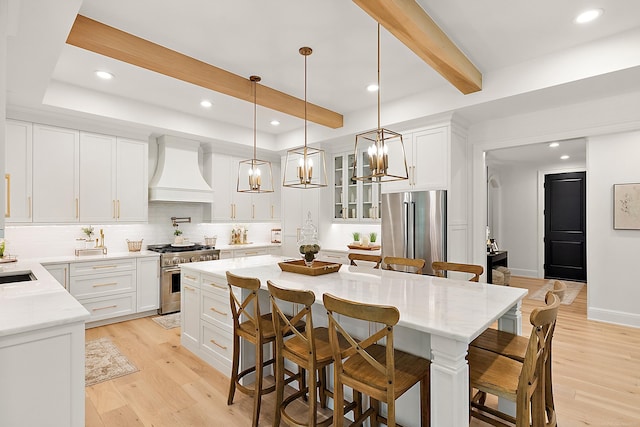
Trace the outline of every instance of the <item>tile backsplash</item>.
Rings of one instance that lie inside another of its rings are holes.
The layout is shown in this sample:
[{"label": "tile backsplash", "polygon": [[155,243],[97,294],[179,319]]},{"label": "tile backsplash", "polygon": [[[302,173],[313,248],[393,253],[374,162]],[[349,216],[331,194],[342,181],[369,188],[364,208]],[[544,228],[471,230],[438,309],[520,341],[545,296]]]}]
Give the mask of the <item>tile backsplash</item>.
[{"label": "tile backsplash", "polygon": [[[217,236],[217,246],[229,244],[231,230],[236,223],[203,223],[203,205],[192,203],[153,203],[149,204],[148,223],[128,224],[86,224],[82,223],[59,225],[7,225],[5,229],[6,251],[23,259],[72,255],[77,247],[76,239],[84,237],[81,229],[90,225],[94,228],[94,239],[103,230],[105,237],[105,245],[110,253],[128,251],[127,240],[143,240],[143,248],[150,244],[171,243],[174,238],[171,217],[191,217],[191,223],[184,223],[179,225],[183,237],[192,242],[204,242],[204,236]],[[248,229],[249,242],[264,243],[271,241],[271,228],[280,228],[280,223],[240,223]]]}]

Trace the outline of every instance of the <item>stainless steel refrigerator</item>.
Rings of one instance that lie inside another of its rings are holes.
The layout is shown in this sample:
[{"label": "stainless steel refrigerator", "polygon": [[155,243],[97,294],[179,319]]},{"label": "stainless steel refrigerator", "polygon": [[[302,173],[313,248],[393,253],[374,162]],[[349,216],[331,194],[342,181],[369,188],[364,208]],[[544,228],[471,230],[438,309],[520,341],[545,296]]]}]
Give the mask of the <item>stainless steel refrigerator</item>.
[{"label": "stainless steel refrigerator", "polygon": [[426,262],[423,274],[434,275],[431,265],[433,261],[446,261],[446,235],[447,197],[445,189],[435,191],[428,191],[393,193],[382,194],[381,218],[382,222],[381,233],[382,254],[383,258],[389,256],[424,259]]}]

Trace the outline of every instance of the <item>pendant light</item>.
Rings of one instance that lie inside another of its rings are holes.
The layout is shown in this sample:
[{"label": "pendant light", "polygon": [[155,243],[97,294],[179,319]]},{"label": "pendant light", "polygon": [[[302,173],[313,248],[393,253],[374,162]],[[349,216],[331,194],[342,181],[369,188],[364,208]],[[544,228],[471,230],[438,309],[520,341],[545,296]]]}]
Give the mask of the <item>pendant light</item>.
[{"label": "pendant light", "polygon": [[254,108],[253,121],[253,159],[243,160],[239,162],[237,186],[237,191],[245,193],[269,193],[274,191],[273,184],[271,162],[257,159],[256,136],[257,132],[256,127],[257,105],[256,101],[257,83],[261,81],[260,76],[251,76],[249,79],[251,82],[253,94],[253,104]]},{"label": "pendant light", "polygon": [[[378,85],[377,104],[377,128],[373,130],[356,135],[355,152],[354,158],[352,179],[371,182],[384,182],[408,179],[408,171],[402,134],[389,130],[381,127],[380,112],[380,94],[381,90],[380,79],[380,26],[378,22],[377,81]],[[360,154],[363,156],[362,174],[358,175],[357,166]],[[366,156],[364,152],[366,146]]]},{"label": "pendant light", "polygon": [[312,54],[312,49],[308,47],[303,47],[299,49],[299,53],[304,56],[304,146],[294,149],[288,151],[285,165],[285,169],[283,181],[283,186],[303,189],[325,187],[327,186],[327,179],[325,157],[325,151],[307,146],[307,57]]}]

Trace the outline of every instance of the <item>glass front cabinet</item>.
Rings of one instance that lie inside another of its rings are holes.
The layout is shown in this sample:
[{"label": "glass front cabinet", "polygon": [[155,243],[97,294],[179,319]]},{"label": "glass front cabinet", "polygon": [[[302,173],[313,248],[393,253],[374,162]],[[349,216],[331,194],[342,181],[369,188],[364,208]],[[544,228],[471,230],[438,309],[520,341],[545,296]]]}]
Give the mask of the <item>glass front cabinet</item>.
[{"label": "glass front cabinet", "polygon": [[[333,167],[334,189],[333,193],[334,203],[334,221],[377,221],[380,217],[380,184],[352,179],[353,172],[354,152],[350,152],[334,154],[333,159]],[[358,165],[358,175],[369,174],[369,161],[367,152],[363,151],[358,153],[359,158]]]}]

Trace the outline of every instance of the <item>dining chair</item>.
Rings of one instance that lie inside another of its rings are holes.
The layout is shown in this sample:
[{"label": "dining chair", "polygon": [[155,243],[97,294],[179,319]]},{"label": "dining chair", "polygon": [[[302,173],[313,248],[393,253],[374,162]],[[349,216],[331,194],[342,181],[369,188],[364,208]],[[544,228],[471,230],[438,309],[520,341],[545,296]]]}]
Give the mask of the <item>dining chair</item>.
[{"label": "dining chair", "polygon": [[354,261],[364,261],[370,263],[376,263],[373,267],[375,269],[379,269],[383,258],[379,255],[367,254],[353,253],[349,253],[348,258],[350,261],[350,265],[355,266],[359,265]]},{"label": "dining chair", "polygon": [[[468,355],[470,392],[474,389],[479,391],[470,398],[470,415],[495,426],[506,426],[505,421],[518,427],[541,426],[557,426],[555,415],[547,421],[547,412],[545,406],[545,387],[546,375],[545,370],[548,363],[550,344],[555,327],[560,299],[550,291],[547,306],[535,308],[530,315],[530,321],[533,327],[528,342],[523,362],[477,347],[469,347]],[[484,393],[492,394],[516,403],[516,417],[514,417],[484,404]]]},{"label": "dining chair", "polygon": [[[520,362],[524,362],[525,356],[529,341],[526,337],[500,330],[489,328],[484,331],[481,335],[471,342],[470,346],[476,347],[502,355]],[[553,395],[552,366],[552,336],[548,342],[549,350],[547,365],[545,368],[545,404],[549,420],[555,419],[555,407]],[[549,293],[556,295],[562,301],[566,292],[567,287],[563,281],[554,281],[553,289],[549,291],[545,297],[545,302],[549,304]]]},{"label": "dining chair", "polygon": [[395,271],[411,272],[417,274],[422,274],[426,261],[422,259],[395,257],[388,256],[383,258],[383,264],[385,269]]},{"label": "dining chair", "polygon": [[[347,300],[325,293],[323,299],[329,322],[329,339],[334,356],[334,396],[336,401],[342,401],[344,385],[369,396],[370,404],[366,411],[357,414],[351,426],[360,426],[369,417],[372,426],[377,426],[380,421],[391,427],[396,427],[396,416],[395,401],[416,384],[420,382],[420,415],[422,427],[430,426],[430,360],[401,351],[394,348],[393,332],[400,315],[398,309],[392,306],[372,305]],[[355,319],[367,322],[372,333],[364,339],[355,338],[342,325]],[[340,404],[334,410],[334,420],[343,420],[344,414]],[[387,403],[387,414],[386,418],[380,413],[380,402]],[[349,346],[345,351],[339,344],[340,336],[348,341]]]},{"label": "dining chair", "polygon": [[467,273],[474,275],[468,280],[474,282],[478,282],[480,277],[484,273],[484,268],[479,265],[458,263],[438,261],[434,261],[432,264],[432,268],[438,277],[445,277],[445,273],[448,271]]},{"label": "dining chair", "polygon": [[[243,277],[235,275],[227,271],[226,275],[229,289],[231,310],[233,321],[233,352],[231,376],[227,404],[232,405],[236,389],[241,392],[253,397],[254,401],[253,407],[252,426],[257,427],[259,419],[262,396],[275,391],[275,385],[263,389],[263,368],[275,364],[275,358],[264,361],[264,344],[272,344],[272,350],[275,350],[274,345],[276,340],[276,336],[271,313],[261,314],[258,298],[258,292],[260,288],[260,280],[256,278]],[[240,343],[241,338],[255,346],[255,365],[247,368],[239,373]],[[253,387],[244,385],[240,383],[243,377],[255,372],[255,379]],[[300,376],[288,372],[289,376],[287,383],[296,379]],[[295,325],[300,330],[304,330],[305,324],[299,321]],[[245,297],[237,297],[234,288],[238,289],[241,293],[246,293]],[[290,335],[294,332],[289,331],[286,335]]]},{"label": "dining chair", "polygon": [[[333,398],[333,394],[328,388],[327,367],[333,363],[334,355],[330,345],[328,327],[313,327],[312,308],[316,298],[313,291],[286,289],[277,286],[271,281],[267,281],[270,296],[276,340],[276,402],[273,426],[278,427],[282,418],[289,426],[327,426],[333,424],[333,416],[329,416],[319,422],[317,410],[318,399],[321,408],[327,408],[327,397]],[[302,381],[298,391],[284,399],[285,379],[284,365],[286,359],[296,364],[308,375],[308,381]],[[309,406],[305,422],[295,418],[287,410],[288,406],[301,398],[305,398]],[[288,316],[283,311],[284,306],[294,307],[298,305],[302,306],[295,316]],[[343,402],[345,413],[355,408],[360,399],[350,402]],[[348,342],[344,338],[339,343],[342,350],[348,349]],[[303,321],[306,326],[303,332],[295,327],[296,323]],[[290,333],[294,335],[285,341],[284,337]]]}]

